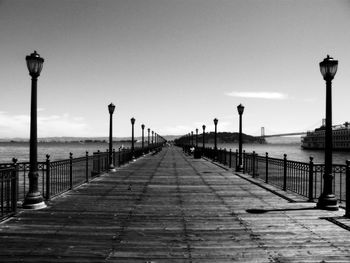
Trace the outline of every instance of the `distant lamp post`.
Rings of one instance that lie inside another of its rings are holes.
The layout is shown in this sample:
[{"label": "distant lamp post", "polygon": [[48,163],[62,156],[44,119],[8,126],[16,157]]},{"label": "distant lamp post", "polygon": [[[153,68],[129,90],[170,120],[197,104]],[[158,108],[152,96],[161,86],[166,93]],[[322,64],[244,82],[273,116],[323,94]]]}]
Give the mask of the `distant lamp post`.
[{"label": "distant lamp post", "polygon": [[237,107],[238,112],[239,116],[239,162],[237,168],[236,166],[236,171],[241,172],[243,171],[242,156],[242,145],[243,141],[242,136],[242,117],[244,110],[244,106],[241,104],[240,103]]},{"label": "distant lamp post", "polygon": [[203,132],[203,138],[202,136],[203,142],[203,151],[205,148],[205,130],[206,126],[204,125],[202,126]]},{"label": "distant lamp post", "polygon": [[26,196],[23,204],[23,208],[30,209],[38,209],[45,208],[46,205],[40,192],[38,188],[38,181],[39,173],[38,175],[37,152],[37,79],[40,75],[43,65],[44,59],[35,51],[30,55],[26,57],[26,61],[30,76],[32,77],[31,88],[31,110],[30,133],[30,169],[28,174],[29,182],[29,190]]},{"label": "distant lamp post", "polygon": [[142,152],[144,155],[144,131],[145,125],[143,124],[141,125],[142,131]]},{"label": "distant lamp post", "polygon": [[150,128],[147,129],[148,133],[148,152],[150,148]]},{"label": "distant lamp post", "polygon": [[333,59],[328,55],[323,61],[319,63],[321,73],[323,77],[326,82],[326,117],[325,140],[325,165],[323,179],[323,191],[318,200],[317,207],[321,209],[332,210],[338,210],[338,206],[337,199],[334,194],[332,188],[333,179],[332,170],[332,147],[333,149],[332,140],[332,85],[332,81],[337,71],[338,61]]},{"label": "distant lamp post", "polygon": [[113,144],[112,127],[113,127],[112,122],[112,117],[115,109],[115,105],[112,103],[111,102],[108,106],[109,114],[110,114],[109,135],[109,171],[111,172],[115,172],[116,170],[113,163],[113,154],[112,150],[113,148]]},{"label": "distant lamp post", "polygon": [[196,143],[196,148],[198,148],[198,128],[196,128],[196,135],[195,139]]},{"label": "distant lamp post", "polygon": [[213,121],[215,126],[214,137],[214,159],[216,162],[217,158],[217,128],[218,120],[216,117]]},{"label": "distant lamp post", "polygon": [[152,146],[153,148],[154,140],[154,131],[152,131]]},{"label": "distant lamp post", "polygon": [[132,154],[132,160],[135,160],[134,151],[134,130],[135,118],[131,118],[132,130],[132,144],[131,148]]},{"label": "distant lamp post", "polygon": [[195,146],[194,145],[194,133],[195,132],[191,131],[191,147]]}]

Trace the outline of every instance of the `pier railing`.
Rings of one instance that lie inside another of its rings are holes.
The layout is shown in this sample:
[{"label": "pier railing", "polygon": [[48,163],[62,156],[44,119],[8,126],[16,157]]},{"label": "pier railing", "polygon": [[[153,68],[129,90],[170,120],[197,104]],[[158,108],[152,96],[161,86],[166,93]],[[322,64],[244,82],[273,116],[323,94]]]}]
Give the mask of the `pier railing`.
[{"label": "pier railing", "polygon": [[[303,162],[288,160],[287,155],[284,155],[283,158],[276,158],[270,157],[267,152],[265,155],[259,155],[254,152],[248,153],[243,151],[242,155],[243,173],[248,174],[255,178],[280,188],[286,191],[289,190],[305,197],[310,201],[316,201],[321,194],[323,189],[323,182],[324,164],[314,163],[311,156],[309,162]],[[333,164],[333,192],[342,206],[345,206],[347,200],[350,208],[350,161],[345,164]],[[200,152],[200,155],[210,159],[215,160],[220,163],[236,170],[239,160],[239,155],[237,150],[235,151],[223,149],[205,148],[198,148],[193,151],[190,146],[183,146],[183,150],[187,153],[196,156],[195,152]],[[346,177],[348,180],[348,191],[346,191]],[[349,197],[347,198],[347,193]]]},{"label": "pier railing", "polygon": [[12,215],[16,212],[17,204],[17,193],[18,187],[17,183],[18,181],[18,168],[15,162],[14,163],[11,167],[0,168],[0,203],[1,201],[0,210],[0,219],[5,218]]},{"label": "pier railing", "polygon": [[[85,155],[74,159],[72,153],[69,154],[69,158],[63,160],[51,161],[50,155],[46,155],[46,161],[42,162],[38,162],[38,187],[45,200],[49,200],[53,197],[75,188],[80,185],[89,181],[109,169],[109,153],[97,151],[90,155],[87,151]],[[16,211],[16,206],[17,202],[21,203],[29,189],[29,182],[28,175],[30,168],[30,162],[18,162],[14,158],[12,163],[4,163],[0,164],[0,186],[1,210],[0,219]],[[114,167],[118,167],[132,160],[140,157],[149,152],[156,152],[161,149],[162,145],[153,145],[153,146],[142,148],[135,148],[133,153],[131,148],[114,150],[112,154]]]}]

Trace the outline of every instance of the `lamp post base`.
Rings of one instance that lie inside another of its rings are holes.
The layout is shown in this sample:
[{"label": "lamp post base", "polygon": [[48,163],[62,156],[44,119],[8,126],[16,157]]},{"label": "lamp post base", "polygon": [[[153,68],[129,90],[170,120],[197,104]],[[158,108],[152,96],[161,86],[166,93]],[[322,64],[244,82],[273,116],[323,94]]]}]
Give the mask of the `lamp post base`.
[{"label": "lamp post base", "polygon": [[112,165],[110,165],[108,171],[109,172],[116,172],[116,170],[114,166]]},{"label": "lamp post base", "polygon": [[240,165],[236,167],[236,172],[243,172],[244,168],[243,170],[243,165]]},{"label": "lamp post base", "polygon": [[320,209],[327,210],[335,211],[339,210],[339,208],[337,200],[334,194],[330,194],[326,195],[322,194],[321,195],[318,200],[317,206],[316,207]]},{"label": "lamp post base", "polygon": [[36,210],[40,209],[45,208],[47,207],[40,193],[41,192],[34,192],[32,193],[28,193],[26,197],[22,206],[22,208],[27,209],[31,209]]}]

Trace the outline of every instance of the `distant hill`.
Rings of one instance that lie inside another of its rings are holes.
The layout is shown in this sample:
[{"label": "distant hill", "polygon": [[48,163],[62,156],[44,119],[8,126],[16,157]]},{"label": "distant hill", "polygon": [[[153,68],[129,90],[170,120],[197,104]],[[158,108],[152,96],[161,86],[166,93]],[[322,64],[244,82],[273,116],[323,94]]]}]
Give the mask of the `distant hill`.
[{"label": "distant hill", "polygon": [[[239,141],[239,133],[224,132],[220,132],[218,133],[217,134],[217,143],[234,143]],[[244,142],[247,143],[247,142],[252,143],[259,142],[259,139],[253,136],[249,135],[247,135],[243,133],[242,136]],[[205,136],[205,142],[208,143],[214,143],[214,138],[215,132],[210,132],[212,133],[206,133]],[[187,136],[183,136],[176,140],[175,139],[175,143],[179,144],[188,143],[188,138]],[[199,135],[198,136],[198,141],[202,143],[203,138],[201,134]]]},{"label": "distant hill", "polygon": [[[61,143],[68,142],[107,142],[109,141],[109,137],[44,137],[42,138],[38,138],[39,143],[40,142],[63,142]],[[29,142],[29,138],[2,138],[4,139],[0,139],[0,142]],[[131,141],[131,136],[129,137],[113,137],[113,141]],[[163,136],[166,140],[170,141],[180,137],[179,135],[165,135],[167,136]],[[143,137],[139,136],[134,138],[136,139],[135,140],[141,141]],[[147,136],[145,133],[145,140],[147,140]]]}]

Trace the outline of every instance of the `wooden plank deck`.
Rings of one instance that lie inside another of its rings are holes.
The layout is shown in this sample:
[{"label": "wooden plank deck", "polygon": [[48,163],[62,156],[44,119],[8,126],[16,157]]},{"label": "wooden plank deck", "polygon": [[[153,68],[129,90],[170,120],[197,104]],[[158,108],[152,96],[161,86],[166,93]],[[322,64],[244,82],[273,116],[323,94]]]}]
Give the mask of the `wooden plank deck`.
[{"label": "wooden plank deck", "polygon": [[304,202],[290,202],[208,161],[185,156],[178,148],[166,148],[156,156],[149,155],[119,169],[116,173],[106,174],[83,186],[51,201],[46,209],[35,211],[20,211],[17,216],[0,224],[0,262],[350,262],[350,232],[323,218],[329,217],[334,218],[341,217],[345,211],[331,212],[314,209],[315,204]]}]

